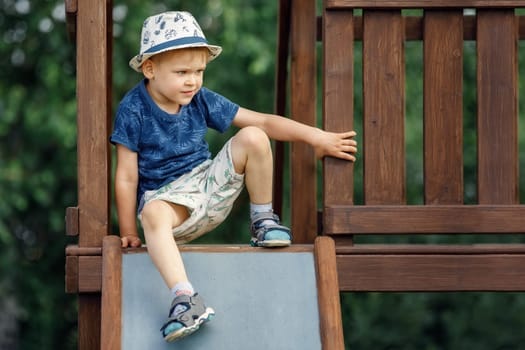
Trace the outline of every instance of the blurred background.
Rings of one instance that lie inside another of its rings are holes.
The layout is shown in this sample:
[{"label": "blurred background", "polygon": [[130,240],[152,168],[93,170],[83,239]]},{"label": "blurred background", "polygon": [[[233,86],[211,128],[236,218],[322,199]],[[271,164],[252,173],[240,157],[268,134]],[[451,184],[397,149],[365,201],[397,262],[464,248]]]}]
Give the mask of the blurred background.
[{"label": "blurred background", "polygon": [[[64,293],[64,251],[67,244],[77,243],[75,239],[65,236],[65,207],[77,205],[76,156],[75,48],[66,33],[64,2],[54,0],[0,0],[0,350],[76,349],[76,297]],[[342,295],[346,346],[351,349],[525,349],[525,296],[520,293],[349,293]],[[138,52],[141,24],[147,16],[166,10],[188,10],[194,14],[211,43],[223,46],[223,54],[207,68],[204,84],[245,107],[271,113],[274,108],[274,82],[278,1],[263,0],[170,0],[162,1],[114,0],[113,102],[115,106],[125,93],[140,80],[141,76],[130,69],[127,62]],[[407,44],[407,149],[411,150],[407,159],[408,203],[421,203],[422,173],[421,139],[422,115],[421,44],[413,42]],[[198,243],[247,243],[249,239],[247,198],[245,193],[237,203],[230,218],[216,230],[200,239]],[[475,135],[466,133],[465,138],[465,197],[467,202],[475,202]],[[475,124],[475,86],[465,85],[465,126]],[[474,43],[465,43],[465,75],[475,76]],[[210,132],[209,140],[213,150],[218,150],[229,136]],[[359,133],[362,110],[359,100],[360,85],[356,83],[356,128]],[[465,242],[472,239],[504,241],[507,237],[458,237]],[[356,82],[360,77],[359,44],[356,44]],[[524,49],[520,43],[520,78],[523,83]],[[285,180],[284,219],[287,223],[289,203]],[[356,176],[356,203],[360,200],[360,177]],[[523,131],[520,136],[520,151],[525,149]],[[439,242],[443,237],[425,237],[428,241]],[[522,155],[519,171],[524,172],[524,159]],[[520,132],[525,118],[520,114]],[[360,164],[358,160],[355,171],[359,176]],[[119,233],[114,219],[114,233]]]}]

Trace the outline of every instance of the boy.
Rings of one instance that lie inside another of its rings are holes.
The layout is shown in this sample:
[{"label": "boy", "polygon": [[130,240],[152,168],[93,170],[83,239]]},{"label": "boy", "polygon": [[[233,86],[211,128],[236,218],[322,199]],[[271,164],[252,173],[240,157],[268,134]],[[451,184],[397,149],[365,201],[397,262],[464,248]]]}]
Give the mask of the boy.
[{"label": "boy", "polygon": [[[243,108],[202,86],[205,66],[220,54],[221,47],[208,44],[198,24],[191,14],[186,12],[167,12],[147,18],[142,28],[140,53],[130,61],[130,67],[144,75],[144,79],[126,94],[119,106],[111,141],[117,147],[117,164],[115,187],[120,233],[123,247],[137,247],[141,245],[135,219],[137,212],[142,225],[149,255],[173,295],[168,320],[160,330],[167,341],[176,340],[197,330],[201,324],[214,315],[214,310],[206,306],[189,281],[177,245],[194,239],[216,227],[225,219],[245,182],[250,199],[251,245],[266,247],[287,246],[291,244],[291,231],[282,225],[272,209],[273,161],[269,138],[285,141],[302,141],[312,145],[318,157],[331,156],[355,162],[356,143],[353,139],[355,132],[333,133],[310,127],[280,116],[259,113]],[[233,124],[241,130],[228,141],[215,158],[211,159],[204,137],[209,127],[223,132]]]}]

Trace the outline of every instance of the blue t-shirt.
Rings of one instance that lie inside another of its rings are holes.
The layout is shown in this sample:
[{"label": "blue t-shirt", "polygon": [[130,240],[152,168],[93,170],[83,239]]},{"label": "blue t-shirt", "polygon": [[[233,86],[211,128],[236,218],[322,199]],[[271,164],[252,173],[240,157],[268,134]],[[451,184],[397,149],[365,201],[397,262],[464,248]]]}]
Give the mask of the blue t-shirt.
[{"label": "blue t-shirt", "polygon": [[223,133],[231,124],[238,110],[239,106],[226,98],[206,88],[201,88],[188,105],[181,106],[178,114],[169,114],[158,107],[147,91],[144,79],[127,93],[119,105],[116,115],[113,133],[110,138],[112,144],[121,144],[130,150],[138,153],[138,164],[139,180],[137,197],[141,199],[145,191],[159,189],[192,169],[211,157],[205,137],[208,127]]}]

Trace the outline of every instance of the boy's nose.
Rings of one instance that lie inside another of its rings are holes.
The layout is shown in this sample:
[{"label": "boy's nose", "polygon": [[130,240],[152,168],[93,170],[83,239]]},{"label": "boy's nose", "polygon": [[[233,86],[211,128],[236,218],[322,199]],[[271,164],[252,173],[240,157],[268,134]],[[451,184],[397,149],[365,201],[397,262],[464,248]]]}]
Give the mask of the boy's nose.
[{"label": "boy's nose", "polygon": [[193,74],[189,74],[186,81],[187,84],[192,85],[196,84],[197,82],[198,77],[197,76]]}]

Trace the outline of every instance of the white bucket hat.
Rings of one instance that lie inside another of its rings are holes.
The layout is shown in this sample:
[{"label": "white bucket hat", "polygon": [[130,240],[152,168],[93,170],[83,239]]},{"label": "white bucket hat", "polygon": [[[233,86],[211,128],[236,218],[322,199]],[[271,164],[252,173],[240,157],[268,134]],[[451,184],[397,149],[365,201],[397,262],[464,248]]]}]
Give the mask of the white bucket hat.
[{"label": "white bucket hat", "polygon": [[145,20],[142,28],[140,53],[131,59],[129,63],[130,67],[136,71],[141,73],[141,66],[147,59],[156,54],[167,51],[177,49],[193,47],[206,47],[209,51],[208,62],[214,59],[222,52],[221,46],[209,45],[199,25],[193,16],[188,12],[171,11],[149,17]]}]

